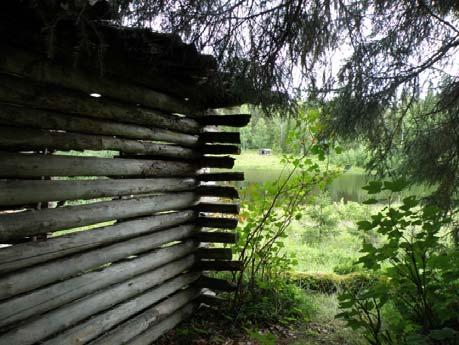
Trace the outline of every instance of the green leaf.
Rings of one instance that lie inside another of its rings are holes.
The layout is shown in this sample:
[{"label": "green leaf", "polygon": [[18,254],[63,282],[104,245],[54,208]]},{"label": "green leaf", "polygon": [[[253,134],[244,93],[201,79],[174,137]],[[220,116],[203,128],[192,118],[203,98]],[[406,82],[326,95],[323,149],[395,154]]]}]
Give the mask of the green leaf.
[{"label": "green leaf", "polygon": [[381,192],[382,190],[383,183],[380,181],[370,181],[369,184],[361,188],[368,192],[368,194],[376,194]]},{"label": "green leaf", "polygon": [[359,230],[366,230],[364,231],[371,230],[373,228],[373,224],[371,222],[367,221],[360,221],[356,223],[358,226]]},{"label": "green leaf", "polygon": [[407,180],[403,178],[402,178],[400,179],[399,179],[391,181],[384,181],[384,188],[385,190],[389,190],[392,192],[399,192],[406,188],[409,184]]}]

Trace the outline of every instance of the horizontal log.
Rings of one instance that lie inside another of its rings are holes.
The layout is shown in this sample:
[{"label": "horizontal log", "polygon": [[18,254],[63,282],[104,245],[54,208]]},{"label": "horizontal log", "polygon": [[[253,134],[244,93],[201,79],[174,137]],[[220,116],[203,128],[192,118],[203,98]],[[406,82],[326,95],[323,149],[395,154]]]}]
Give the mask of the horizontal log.
[{"label": "horizontal log", "polygon": [[237,190],[233,187],[225,186],[203,185],[198,187],[195,191],[198,195],[202,196],[217,197],[222,197],[235,199],[239,198],[239,194]]},{"label": "horizontal log", "polygon": [[1,339],[5,344],[26,345],[33,344],[61,331],[95,314],[103,311],[119,303],[135,296],[150,288],[176,276],[182,272],[191,268],[194,264],[196,260],[194,255],[190,255],[154,270],[135,277],[122,283],[114,285],[72,303],[51,311],[43,315],[39,318],[35,318],[20,325],[20,327],[13,329],[3,334]]},{"label": "horizontal log", "polygon": [[121,137],[126,138],[169,142],[179,144],[185,146],[195,146],[198,141],[198,136],[175,132],[170,130],[147,127],[131,124],[112,122],[72,115],[68,115],[10,105],[0,103],[0,124],[8,126],[23,127],[57,130],[64,130],[72,132],[91,134],[96,134]]},{"label": "horizontal log", "polygon": [[239,214],[240,209],[239,204],[227,203],[209,203],[201,202],[194,206],[194,208],[197,212],[212,213],[238,214]]},{"label": "horizontal log", "polygon": [[197,229],[192,225],[182,225],[177,227],[138,237],[132,239],[73,255],[15,272],[5,275],[0,278],[0,299],[10,297],[55,282],[98,267],[104,264],[111,263],[136,254],[148,251],[170,242],[181,240],[191,237]]},{"label": "horizontal log", "polygon": [[198,232],[195,236],[196,239],[201,242],[208,243],[236,243],[237,241],[237,235],[236,233],[224,232],[207,232],[201,231],[203,232]]},{"label": "horizontal log", "polygon": [[211,115],[203,116],[197,119],[202,125],[230,126],[231,127],[244,127],[250,122],[251,116],[250,114],[234,114],[232,115]]},{"label": "horizontal log", "polygon": [[215,278],[205,276],[201,276],[201,278],[197,281],[196,285],[199,287],[206,288],[213,290],[228,292],[232,292],[236,290],[237,286],[234,284],[226,280]]},{"label": "horizontal log", "polygon": [[235,145],[228,145],[210,144],[206,144],[208,145],[203,145],[199,147],[199,150],[204,154],[226,154],[239,155],[241,152],[240,147]]},{"label": "horizontal log", "polygon": [[199,161],[201,167],[218,168],[225,168],[229,169],[233,168],[235,159],[229,156],[220,157],[210,156],[206,156],[202,158]]},{"label": "horizontal log", "polygon": [[199,142],[204,143],[228,143],[239,144],[241,143],[240,134],[239,132],[202,132],[199,136]]},{"label": "horizontal log", "polygon": [[[192,161],[195,165],[201,168],[224,168],[231,169],[234,165],[235,158],[228,156],[218,157],[220,156],[206,156],[198,155],[197,151],[193,151],[195,155],[196,159]],[[142,155],[128,154],[121,157],[127,159],[131,159],[152,160],[160,158],[154,155]]]},{"label": "horizontal log", "polygon": [[59,345],[63,344],[70,345],[80,345],[94,339],[121,323],[174,292],[196,281],[200,276],[200,272],[190,272],[176,277],[134,298],[120,304],[111,309],[92,317],[88,320],[43,343],[43,345]]},{"label": "horizontal log", "polygon": [[214,295],[206,293],[202,293],[198,300],[199,302],[212,307],[221,307],[226,304],[229,303],[228,300]]},{"label": "horizontal log", "polygon": [[233,229],[237,228],[238,220],[234,218],[227,218],[207,217],[198,217],[196,220],[196,224],[199,226],[203,227],[218,228]]},{"label": "horizontal log", "polygon": [[[154,179],[119,179],[115,180],[107,179],[77,180],[18,180],[0,181],[0,205],[10,206],[17,205],[32,204],[40,202],[89,199],[114,196],[134,195],[163,192],[168,192],[189,191],[194,189],[197,184],[195,179],[191,178],[158,178]],[[202,189],[202,193],[213,194],[234,195],[235,189],[233,193],[230,187],[220,187],[225,189],[220,190]]]},{"label": "horizontal log", "polygon": [[15,154],[0,152],[0,177],[25,177],[58,176],[151,176],[160,177],[183,176],[193,176],[197,168],[194,164],[171,161],[122,159],[117,158],[113,159],[107,158],[82,157],[51,155],[27,154]]},{"label": "horizontal log", "polygon": [[94,271],[60,282],[35,290],[30,293],[17,296],[0,303],[0,325],[1,327],[19,322],[35,315],[42,314],[48,311],[69,303],[79,298],[89,295],[95,291],[117,283],[125,281],[138,275],[159,267],[197,251],[197,245],[192,241],[183,242],[185,243],[163,248],[157,249],[131,260],[113,264],[102,270]]},{"label": "horizontal log", "polygon": [[22,104],[32,107],[79,115],[107,120],[112,120],[118,122],[124,122],[173,130],[181,132],[194,134],[199,132],[202,126],[196,121],[192,119],[168,114],[162,112],[136,106],[130,106],[103,97],[99,98],[89,97],[87,93],[76,92],[71,90],[42,83],[39,83],[9,75],[0,74],[0,101],[9,103]]},{"label": "horizontal log", "polygon": [[192,149],[175,145],[161,144],[143,141],[116,138],[108,136],[80,134],[66,132],[35,129],[27,129],[8,126],[0,126],[0,149],[16,151],[34,151],[46,149],[51,150],[110,150],[119,151],[123,153],[137,153],[156,156],[154,157],[166,157],[180,159],[196,159],[201,158],[202,154]]},{"label": "horizontal log", "polygon": [[45,209],[38,211],[29,211],[17,213],[0,215],[0,243],[8,243],[8,240],[18,238],[88,225],[118,219],[123,219],[150,215],[155,212],[177,210],[189,207],[196,201],[196,195],[190,192],[185,192],[140,198],[99,202],[91,204],[50,209]]},{"label": "horizontal log", "polygon": [[126,84],[118,80],[107,78],[103,78],[96,74],[85,73],[84,71],[71,68],[67,66],[57,64],[51,61],[11,47],[4,47],[9,54],[2,56],[0,63],[0,71],[5,73],[17,75],[29,79],[61,86],[88,94],[93,93],[97,93],[110,98],[133,104],[141,104],[154,109],[164,110],[168,112],[184,114],[192,113],[193,109],[184,101],[150,89],[134,84]]},{"label": "horizontal log", "polygon": [[200,270],[207,271],[241,271],[243,267],[243,262],[241,261],[236,261],[216,260],[201,260],[197,265],[197,266]]},{"label": "horizontal log", "polygon": [[199,248],[199,249],[197,254],[199,258],[204,259],[208,259],[227,260],[231,260],[232,258],[232,249],[230,248]]},{"label": "horizontal log", "polygon": [[148,330],[152,326],[165,319],[179,309],[200,297],[200,289],[194,287],[190,287],[173,295],[157,305],[149,308],[140,314],[124,323],[115,329],[94,342],[90,345],[102,345],[125,344],[138,335]]},{"label": "horizontal log", "polygon": [[195,211],[186,210],[121,222],[110,226],[74,233],[68,235],[50,238],[45,241],[40,241],[28,242],[0,249],[0,274],[23,268],[62,257],[119,241],[126,240],[130,238],[164,229],[168,227],[175,226],[191,221],[195,218]]},{"label": "horizontal log", "polygon": [[206,182],[213,181],[244,181],[244,173],[242,172],[224,172],[220,173],[203,173],[196,176],[196,178],[200,181]]},{"label": "horizontal log", "polygon": [[187,318],[191,316],[195,308],[196,308],[194,304],[188,304],[188,305],[180,309],[170,316],[158,324],[151,327],[147,330],[141,334],[137,336],[128,343],[131,345],[150,345],[161,336],[178,325],[182,321]]}]

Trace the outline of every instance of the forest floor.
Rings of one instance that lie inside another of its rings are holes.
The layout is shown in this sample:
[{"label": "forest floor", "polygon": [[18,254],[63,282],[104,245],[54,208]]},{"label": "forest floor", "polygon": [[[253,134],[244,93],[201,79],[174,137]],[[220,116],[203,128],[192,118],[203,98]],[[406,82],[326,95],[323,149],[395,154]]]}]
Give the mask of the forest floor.
[{"label": "forest floor", "polygon": [[314,294],[316,303],[314,313],[303,321],[298,321],[294,323],[272,324],[256,327],[248,324],[234,325],[220,312],[206,308],[202,309],[190,320],[186,321],[175,329],[169,332],[158,341],[158,345],[364,345],[361,335],[345,326],[343,322],[334,318],[337,311],[337,304],[336,295]]}]

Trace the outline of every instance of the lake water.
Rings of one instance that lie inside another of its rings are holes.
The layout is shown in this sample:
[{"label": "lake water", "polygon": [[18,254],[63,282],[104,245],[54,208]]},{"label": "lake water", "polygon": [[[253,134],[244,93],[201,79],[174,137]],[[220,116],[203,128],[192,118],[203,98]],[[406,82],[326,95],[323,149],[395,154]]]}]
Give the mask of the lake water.
[{"label": "lake water", "polygon": [[[330,194],[332,201],[354,201],[360,203],[370,198],[369,197],[366,191],[361,188],[369,183],[368,182],[372,178],[363,173],[348,172],[338,177],[329,185],[327,189]],[[250,192],[250,185],[268,182],[276,181],[281,174],[281,170],[273,169],[274,170],[244,169],[245,181],[238,184],[239,187],[249,187],[245,190]],[[402,197],[410,194],[423,195],[427,194],[428,189],[421,186],[415,186],[403,193]]]}]

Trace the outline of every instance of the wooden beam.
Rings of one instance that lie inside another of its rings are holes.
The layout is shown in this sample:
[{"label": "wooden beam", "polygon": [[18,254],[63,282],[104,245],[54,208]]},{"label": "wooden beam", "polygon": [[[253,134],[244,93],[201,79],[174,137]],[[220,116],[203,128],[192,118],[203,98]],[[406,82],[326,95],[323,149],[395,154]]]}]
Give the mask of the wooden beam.
[{"label": "wooden beam", "polygon": [[0,249],[0,274],[4,275],[5,273],[59,258],[72,254],[88,250],[99,246],[111,244],[115,242],[126,240],[134,237],[151,233],[170,227],[175,226],[192,221],[195,217],[195,212],[190,210],[174,212],[125,221],[113,225],[66,235],[47,239],[46,241],[34,242],[27,242]]},{"label": "wooden beam", "polygon": [[15,151],[34,151],[46,149],[57,150],[108,150],[119,151],[123,153],[130,153],[150,155],[157,157],[166,157],[180,159],[197,159],[202,157],[201,153],[192,149],[175,145],[161,144],[150,142],[116,138],[111,136],[78,134],[67,132],[20,128],[8,126],[0,126],[0,149]]},{"label": "wooden beam", "polygon": [[190,192],[170,194],[124,200],[117,200],[83,205],[33,211],[29,211],[17,213],[0,215],[0,243],[8,243],[8,240],[18,238],[88,225],[113,220],[117,220],[150,215],[156,212],[176,210],[183,209],[191,206],[196,200],[195,194]]},{"label": "wooden beam", "polygon": [[[109,179],[75,180],[14,180],[0,181],[0,205],[6,206],[32,204],[40,202],[90,199],[113,196],[135,195],[148,193],[188,191],[193,190],[197,184],[195,178],[155,178],[153,179],[119,179],[115,180]],[[199,195],[234,195],[235,189],[233,192],[230,187],[220,187],[225,189],[203,189]]]},{"label": "wooden beam", "polygon": [[242,172],[226,172],[222,173],[205,173],[199,174],[195,177],[200,181],[206,182],[213,181],[244,181],[244,173]]},{"label": "wooden beam", "polygon": [[202,132],[199,136],[199,141],[202,143],[228,143],[239,144],[241,143],[240,134],[239,132]]},{"label": "wooden beam", "polygon": [[239,198],[239,194],[237,190],[233,187],[226,186],[204,185],[202,185],[197,188],[195,192],[199,195],[201,196],[218,197],[222,197],[235,199]]},{"label": "wooden beam", "polygon": [[180,309],[160,323],[151,327],[141,334],[132,339],[129,344],[132,345],[147,345],[151,344],[156,340],[162,335],[176,326],[182,321],[192,315],[193,312],[196,307],[194,304],[189,304],[184,307]]},{"label": "wooden beam", "polygon": [[75,254],[74,255],[38,265],[5,275],[0,278],[0,299],[10,297],[55,282],[98,267],[104,264],[110,263],[127,257],[159,247],[161,245],[191,237],[196,230],[195,226],[189,225],[182,225],[177,227],[146,235],[110,245],[106,247],[97,248],[89,251]]},{"label": "wooden beam", "polygon": [[[73,345],[79,345],[90,341],[103,334],[117,325],[127,320],[130,324],[129,318],[135,315],[176,291],[196,281],[200,276],[200,272],[189,272],[165,282],[159,286],[147,291],[136,297],[120,304],[102,313],[92,317],[88,320],[70,329],[41,344],[44,345],[60,345],[64,344]],[[112,333],[108,333],[108,338]],[[113,329],[116,333],[117,328]],[[101,339],[105,339],[104,335]]]},{"label": "wooden beam", "polygon": [[18,154],[0,152],[0,177],[19,177],[23,178],[47,176],[148,176],[161,177],[184,176],[193,176],[198,167],[191,163],[186,163],[174,161],[150,160],[145,160],[109,158],[81,157],[58,155]]},{"label": "wooden beam", "polygon": [[236,261],[216,260],[201,260],[197,265],[197,266],[200,270],[207,271],[241,271],[243,267],[243,262],[241,261]]},{"label": "wooden beam", "polygon": [[134,84],[126,84],[119,80],[107,77],[103,78],[96,74],[92,74],[63,65],[59,65],[49,60],[12,47],[3,47],[9,53],[1,57],[0,64],[0,71],[5,73],[17,75],[29,79],[61,86],[88,94],[93,93],[97,93],[109,98],[114,99],[133,104],[141,104],[148,107],[173,113],[187,114],[192,113],[194,109],[188,105],[186,101]]},{"label": "wooden beam", "polygon": [[201,278],[197,281],[196,285],[199,287],[206,288],[213,290],[228,292],[232,292],[236,290],[237,286],[234,284],[226,280],[215,278],[205,276],[201,276]]},{"label": "wooden beam", "polygon": [[202,231],[195,234],[195,238],[201,242],[208,243],[236,243],[237,241],[237,235],[236,233],[224,232],[206,232]]},{"label": "wooden beam", "polygon": [[249,122],[251,118],[251,114],[234,114],[232,115],[211,115],[203,116],[196,119],[203,125],[227,126],[234,127],[242,127],[246,126]]},{"label": "wooden beam", "polygon": [[197,212],[212,213],[218,213],[235,214],[239,214],[240,209],[239,204],[233,203],[212,203],[200,202],[194,206],[194,208]]},{"label": "wooden beam", "polygon": [[17,106],[0,103],[0,124],[8,126],[22,127],[57,130],[63,130],[71,132],[90,134],[96,134],[121,137],[125,138],[136,139],[151,140],[174,143],[189,147],[197,145],[199,136],[176,132],[169,130],[124,123],[114,122],[72,115],[68,115]]},{"label": "wooden beam", "polygon": [[34,344],[48,337],[76,324],[81,321],[107,309],[117,304],[142,293],[146,290],[176,276],[192,267],[196,260],[194,255],[191,255],[170,263],[152,271],[142,274],[122,283],[110,286],[106,289],[96,292],[88,296],[49,312],[43,315],[39,318],[32,319],[9,331],[3,334],[1,339],[5,344],[26,345]]},{"label": "wooden beam", "polygon": [[232,260],[232,249],[230,248],[199,248],[199,249],[197,254],[199,258],[204,259],[228,260]]},{"label": "wooden beam", "polygon": [[199,226],[203,227],[218,228],[233,229],[237,228],[238,220],[234,218],[227,218],[207,217],[198,217],[196,220],[196,224]]},{"label": "wooden beam", "polygon": [[211,294],[206,293],[202,293],[198,300],[199,302],[212,307],[221,307],[230,302],[228,300]]},{"label": "wooden beam", "polygon": [[92,345],[103,345],[124,344],[129,342],[130,340],[148,330],[152,326],[157,324],[171,315],[176,311],[195,300],[200,296],[200,289],[193,287],[188,288],[188,289],[178,292],[157,305],[150,307],[140,314],[119,326],[112,331],[95,341]]},{"label": "wooden beam", "polygon": [[[188,161],[193,163],[201,168],[222,168],[231,169],[234,165],[235,158],[228,156],[218,157],[220,156],[200,156],[196,155],[197,159]],[[158,157],[153,155],[129,154],[123,156],[123,158],[128,159],[134,159],[151,160],[158,159]],[[198,153],[198,150],[195,150],[194,153]]]},{"label": "wooden beam", "polygon": [[177,116],[152,109],[144,108],[134,105],[128,105],[108,99],[104,97],[97,98],[91,97],[87,93],[77,92],[60,87],[56,87],[45,83],[39,83],[10,75],[0,74],[0,100],[6,103],[21,104],[34,108],[38,108],[77,115],[81,115],[93,118],[157,127],[186,133],[195,134],[200,132],[202,126],[195,120],[189,118]]},{"label": "wooden beam", "polygon": [[239,155],[241,152],[240,147],[236,145],[227,145],[211,144],[207,144],[199,147],[199,150],[204,154],[222,154]]},{"label": "wooden beam", "polygon": [[218,168],[225,168],[229,169],[233,168],[235,159],[229,156],[218,157],[214,156],[205,156],[198,160],[200,161],[199,162],[201,167]]}]

